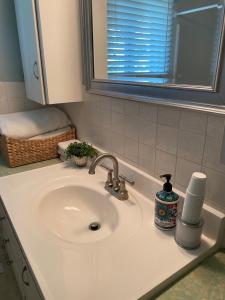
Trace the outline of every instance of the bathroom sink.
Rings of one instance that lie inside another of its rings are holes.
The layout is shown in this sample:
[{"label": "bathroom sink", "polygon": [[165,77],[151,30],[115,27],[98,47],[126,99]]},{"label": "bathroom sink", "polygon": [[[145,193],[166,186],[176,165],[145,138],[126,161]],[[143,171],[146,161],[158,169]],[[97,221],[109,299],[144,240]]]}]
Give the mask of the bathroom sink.
[{"label": "bathroom sink", "polygon": [[68,186],[66,187],[59,188],[50,192],[45,196],[40,204],[40,213],[42,220],[49,230],[54,233],[58,237],[71,242],[76,242],[83,243],[92,242],[103,239],[112,234],[118,225],[118,213],[114,204],[108,200],[100,193],[88,188],[76,186]]},{"label": "bathroom sink", "polygon": [[[52,233],[59,238],[68,242],[79,243],[93,243],[105,239],[111,235],[116,231],[120,232],[128,228],[129,224],[136,224],[137,222],[131,220],[135,216],[136,220],[140,220],[141,215],[138,205],[128,205],[129,202],[124,203],[113,197],[105,193],[103,188],[101,192],[84,186],[74,185],[56,188],[45,194],[39,204],[39,215],[43,223],[48,229]],[[137,226],[130,225],[131,232],[136,229]],[[127,208],[126,215],[122,216],[124,208]],[[125,222],[120,220],[123,218],[127,221]]]},{"label": "bathroom sink", "polygon": [[[141,172],[137,173],[135,168],[131,170],[136,180],[136,187],[144,188],[145,197],[136,190],[128,185],[129,199],[121,202],[104,189],[107,174],[103,169],[98,168],[95,176],[90,176],[87,169],[74,168],[73,162],[67,162],[44,168],[0,178],[0,188],[2,202],[17,236],[35,279],[43,295],[42,299],[51,300],[96,299],[101,300],[105,299],[110,300],[121,299],[125,300],[142,299],[150,299],[163,288],[199,262],[208,254],[214,251],[219,245],[216,240],[224,222],[224,215],[214,209],[205,209],[205,229],[210,234],[203,234],[202,244],[199,249],[190,251],[183,250],[174,241],[173,232],[165,232],[157,229],[154,225],[154,202],[150,200],[161,187],[161,182]],[[95,226],[90,230],[89,225],[96,221],[101,227]]]}]

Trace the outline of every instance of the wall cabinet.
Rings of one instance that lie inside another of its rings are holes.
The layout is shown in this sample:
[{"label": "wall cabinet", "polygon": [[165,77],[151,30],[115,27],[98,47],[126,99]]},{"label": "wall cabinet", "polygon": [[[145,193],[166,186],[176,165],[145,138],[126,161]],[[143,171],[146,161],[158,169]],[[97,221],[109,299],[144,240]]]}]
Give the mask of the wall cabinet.
[{"label": "wall cabinet", "polygon": [[43,104],[52,104],[74,102],[82,101],[82,76],[80,27],[79,6],[79,0],[56,0],[52,1],[40,0],[15,0],[15,7],[22,60],[27,98]]},{"label": "wall cabinet", "polygon": [[27,300],[41,300],[43,299],[41,295],[33,277],[30,269],[27,263],[24,255],[21,249],[14,231],[1,203],[0,204],[0,215],[2,234],[1,238],[2,242],[2,246],[6,249],[7,255],[8,263],[12,265],[13,270],[19,287],[21,293],[22,299]]}]

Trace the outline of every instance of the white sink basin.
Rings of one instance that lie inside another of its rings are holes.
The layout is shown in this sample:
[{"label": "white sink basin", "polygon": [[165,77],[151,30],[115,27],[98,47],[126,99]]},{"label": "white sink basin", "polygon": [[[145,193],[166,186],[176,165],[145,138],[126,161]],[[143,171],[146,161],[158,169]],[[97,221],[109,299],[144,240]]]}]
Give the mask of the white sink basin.
[{"label": "white sink basin", "polygon": [[[124,239],[138,229],[141,221],[141,211],[138,205],[135,204],[134,200],[127,200],[122,202],[109,194],[105,189],[97,190],[78,185],[70,185],[57,188],[46,193],[42,198],[39,205],[39,215],[43,224],[47,227],[49,231],[59,238],[68,242],[77,243],[93,243],[105,239],[114,233],[124,234]],[[91,225],[96,222],[100,228],[96,230],[91,230]]]},{"label": "white sink basin", "polygon": [[[88,188],[77,186],[66,186],[68,187],[59,188],[49,193],[45,196],[40,204],[40,213],[42,220],[49,230],[62,239],[72,242],[77,242],[81,243],[94,242],[107,237],[112,234],[117,227],[119,218],[117,210],[114,204],[106,198],[100,193]],[[90,223],[97,222],[101,226],[99,230],[93,231],[89,229]]]}]

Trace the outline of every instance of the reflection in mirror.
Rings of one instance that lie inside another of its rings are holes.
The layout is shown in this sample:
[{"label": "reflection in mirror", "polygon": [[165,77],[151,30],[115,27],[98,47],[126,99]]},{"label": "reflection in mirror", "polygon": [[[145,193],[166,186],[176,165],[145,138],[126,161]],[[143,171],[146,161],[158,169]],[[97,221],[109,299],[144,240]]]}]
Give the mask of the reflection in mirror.
[{"label": "reflection in mirror", "polygon": [[98,80],[108,80],[155,85],[166,85],[201,86],[214,87],[216,82],[221,48],[221,43],[223,31],[224,1],[220,0],[92,0],[94,78]]}]

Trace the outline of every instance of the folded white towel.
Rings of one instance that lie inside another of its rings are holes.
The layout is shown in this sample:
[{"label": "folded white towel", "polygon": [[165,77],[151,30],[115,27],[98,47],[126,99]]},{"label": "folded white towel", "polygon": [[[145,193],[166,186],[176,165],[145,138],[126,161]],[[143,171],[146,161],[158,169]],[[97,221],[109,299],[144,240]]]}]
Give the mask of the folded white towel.
[{"label": "folded white towel", "polygon": [[29,139],[30,140],[43,140],[49,138],[55,137],[62,134],[67,132],[67,131],[71,129],[70,125],[69,127],[68,125],[67,127],[53,131],[46,133],[45,133],[41,135],[36,136]]},{"label": "folded white towel", "polygon": [[54,107],[49,107],[41,109],[26,112],[22,112],[0,115],[0,134],[3,135],[14,138],[30,138],[36,136],[59,129],[64,128],[70,125],[71,123],[69,119],[66,114],[62,111]]},{"label": "folded white towel", "polygon": [[76,139],[72,139],[74,140],[70,140],[63,142],[58,143],[58,154],[63,155],[64,155],[66,149],[71,143],[75,143],[75,142],[79,143],[80,141]]},{"label": "folded white towel", "polygon": [[66,161],[67,159],[65,152],[66,149],[71,143],[80,142],[79,140],[75,139],[71,140],[70,140],[63,142],[58,143],[58,154],[60,155],[60,159],[63,161]]}]

